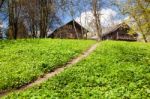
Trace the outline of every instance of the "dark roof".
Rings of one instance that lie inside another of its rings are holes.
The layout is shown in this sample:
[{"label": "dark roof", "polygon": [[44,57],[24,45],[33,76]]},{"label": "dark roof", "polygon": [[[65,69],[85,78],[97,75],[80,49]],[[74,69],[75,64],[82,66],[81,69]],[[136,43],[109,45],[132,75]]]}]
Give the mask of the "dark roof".
[{"label": "dark roof", "polygon": [[131,28],[124,22],[115,26],[110,30],[104,33],[103,32],[103,36],[105,36],[112,33],[113,31],[114,33],[117,29],[122,28]]},{"label": "dark roof", "polygon": [[49,35],[53,34],[54,32],[58,30],[67,25],[72,24],[73,24],[73,21],[75,25],[80,27],[85,31],[90,32],[88,30],[84,28],[84,27],[74,20],[72,20],[67,23],[61,26],[56,29],[50,34]]}]

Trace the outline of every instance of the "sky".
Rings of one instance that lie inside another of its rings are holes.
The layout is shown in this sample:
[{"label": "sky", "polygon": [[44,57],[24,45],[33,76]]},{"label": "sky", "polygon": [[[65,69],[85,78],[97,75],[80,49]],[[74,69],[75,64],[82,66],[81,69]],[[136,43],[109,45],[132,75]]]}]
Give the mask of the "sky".
[{"label": "sky", "polygon": [[[106,27],[111,26],[112,23],[117,24],[121,23],[122,19],[118,18],[116,18],[118,15],[117,11],[114,10],[110,8],[103,8],[101,11],[102,16],[101,17],[101,23],[103,27]],[[92,11],[86,11],[88,12],[84,12],[80,15],[82,16],[80,16],[75,19],[79,22],[80,22],[80,17],[81,19],[81,23],[84,25],[86,25],[86,21],[91,22],[94,17]]]},{"label": "sky", "polygon": [[[101,15],[102,13],[101,22],[102,26],[105,27],[111,26],[111,22],[112,24],[111,20],[113,19],[113,23],[116,24],[118,24],[122,22],[126,17],[120,14],[117,8],[118,7],[113,6],[111,1],[113,0],[102,0],[102,4]],[[78,8],[77,10],[74,6],[74,10],[76,10],[74,11],[76,14],[74,15],[74,19],[81,24],[86,27],[91,27],[86,25],[89,25],[86,23],[92,21],[93,17],[93,14],[91,10],[90,6],[88,6],[88,2],[87,1],[85,6],[84,3],[81,2],[85,0],[80,1],[80,3],[79,4],[75,3],[78,1],[76,0],[74,0],[74,5],[76,6],[77,4],[79,8],[80,6],[80,9],[86,9],[86,11],[83,10],[81,14],[79,13],[77,13],[78,11]],[[63,13],[63,16],[59,11],[59,13],[58,16],[59,14],[61,21],[63,22],[62,26],[63,25],[72,20],[73,18],[67,13]],[[60,27],[61,25],[59,26],[59,25],[54,28],[56,28]],[[80,23],[80,17],[82,21]],[[77,12],[75,12],[75,11],[77,11]]]},{"label": "sky", "polygon": [[[60,19],[62,22],[62,24],[60,25],[61,24],[57,24],[51,29],[53,30],[59,27],[60,27],[60,26],[65,24],[73,19],[74,19],[78,22],[80,22],[80,17],[82,20],[81,22],[83,26],[84,26],[88,25],[85,23],[85,19],[87,22],[92,20],[93,19],[93,15],[88,2],[84,3],[87,0],[77,0],[73,0],[73,2],[74,8],[73,6],[74,12],[75,14],[73,18],[71,16],[69,13],[70,13],[67,7],[66,12],[67,13],[62,12],[62,10],[59,10],[57,14]],[[102,0],[102,8],[101,13],[102,15],[101,19],[102,23],[101,24],[105,27],[109,26],[112,18],[114,22],[115,23],[117,24],[121,22],[125,17],[120,14],[119,13],[119,12],[116,7],[111,5],[111,1],[113,0]],[[3,27],[5,27],[6,29],[7,25],[7,20],[3,22]],[[81,9],[81,14],[79,13],[77,8],[76,7],[76,6]],[[78,1],[79,1],[81,2],[79,3]],[[0,16],[2,16],[1,13]],[[86,8],[86,13],[85,11]]]}]

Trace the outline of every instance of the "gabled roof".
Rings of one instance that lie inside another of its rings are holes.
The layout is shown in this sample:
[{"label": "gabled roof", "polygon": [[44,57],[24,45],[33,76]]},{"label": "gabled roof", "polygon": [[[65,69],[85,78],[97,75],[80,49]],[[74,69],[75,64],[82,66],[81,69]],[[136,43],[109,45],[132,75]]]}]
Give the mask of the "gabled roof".
[{"label": "gabled roof", "polygon": [[49,35],[53,34],[54,32],[62,28],[67,25],[72,24],[73,24],[73,21],[75,25],[80,27],[84,30],[88,32],[90,32],[86,29],[76,21],[74,20],[72,20],[67,23],[61,26],[56,29],[50,34]]},{"label": "gabled roof", "polygon": [[120,28],[131,28],[124,22],[115,26],[110,30],[104,33],[103,32],[103,36],[105,36],[115,31]]}]

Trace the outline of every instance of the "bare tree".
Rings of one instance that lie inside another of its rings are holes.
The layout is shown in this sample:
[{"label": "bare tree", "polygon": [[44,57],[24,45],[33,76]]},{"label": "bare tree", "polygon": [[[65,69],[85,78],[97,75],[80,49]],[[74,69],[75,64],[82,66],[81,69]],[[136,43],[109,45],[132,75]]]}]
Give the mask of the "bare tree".
[{"label": "bare tree", "polygon": [[4,4],[5,0],[0,0],[0,10],[2,6]]},{"label": "bare tree", "polygon": [[45,38],[47,36],[47,32],[49,27],[49,24],[50,20],[49,22],[50,18],[52,18],[54,16],[55,12],[55,7],[54,0],[39,0],[40,8],[40,36],[41,38]]},{"label": "bare tree", "polygon": [[25,3],[24,7],[24,11],[25,15],[24,15],[26,23],[27,24],[29,24],[25,26],[28,28],[28,32],[29,30],[31,34],[30,35],[34,38],[38,37],[37,36],[38,28],[39,14],[38,15],[39,11],[39,7],[38,2],[39,1],[35,0],[30,1],[32,0],[26,0]]},{"label": "bare tree", "polygon": [[23,16],[21,12],[22,8],[23,0],[9,0],[8,3],[8,9],[9,23],[9,28],[8,35],[9,39],[17,39],[17,36],[19,32],[18,33],[19,30],[19,26],[20,28],[19,23],[23,21],[21,18],[21,14]]},{"label": "bare tree", "polygon": [[8,3],[8,7],[9,21],[9,28],[8,35],[9,39],[13,39],[14,37],[14,31],[15,33],[14,28],[14,16],[15,18],[14,11],[14,0],[9,0]]},{"label": "bare tree", "polygon": [[92,0],[92,5],[94,18],[94,22],[96,27],[98,37],[98,41],[100,41],[102,38],[102,34],[101,21],[101,16],[100,12],[101,8],[101,2],[98,0]]}]

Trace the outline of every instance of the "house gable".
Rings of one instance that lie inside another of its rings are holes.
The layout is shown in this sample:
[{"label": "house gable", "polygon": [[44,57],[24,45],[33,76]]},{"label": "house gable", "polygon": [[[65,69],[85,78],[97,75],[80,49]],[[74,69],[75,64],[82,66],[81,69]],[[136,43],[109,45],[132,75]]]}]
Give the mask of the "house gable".
[{"label": "house gable", "polygon": [[104,40],[108,39],[112,40],[116,40],[131,41],[136,41],[137,40],[137,36],[138,36],[136,33],[132,35],[128,34],[128,33],[130,30],[130,28],[127,24],[123,23],[118,25],[110,31],[106,33],[104,33],[102,39]]},{"label": "house gable", "polygon": [[79,38],[80,39],[84,38],[84,34],[88,32],[88,30],[87,30],[75,21],[73,20],[64,25],[55,30],[53,33],[48,36],[48,37],[55,38],[66,38],[75,39]]}]

